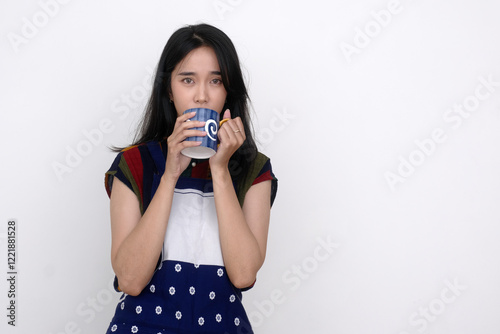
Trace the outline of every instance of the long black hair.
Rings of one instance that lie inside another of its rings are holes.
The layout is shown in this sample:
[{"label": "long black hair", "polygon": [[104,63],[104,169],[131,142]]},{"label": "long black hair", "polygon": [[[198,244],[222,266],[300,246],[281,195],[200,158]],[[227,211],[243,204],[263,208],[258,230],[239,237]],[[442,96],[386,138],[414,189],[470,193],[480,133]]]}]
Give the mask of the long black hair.
[{"label": "long black hair", "polygon": [[[239,116],[243,123],[246,139],[242,145],[233,155],[230,160],[229,169],[234,180],[238,181],[246,175],[250,165],[256,156],[257,150],[252,131],[248,109],[248,102],[249,98],[243,77],[237,53],[233,43],[226,34],[216,27],[207,24],[187,25],[175,31],[169,39],[161,55],[157,68],[151,95],[147,104],[143,118],[140,124],[132,145],[138,145],[150,141],[159,141],[171,135],[178,115],[174,105],[170,102],[171,84],[171,75],[176,65],[191,51],[202,46],[207,46],[213,49],[216,55],[220,69],[224,87],[227,93],[226,101],[222,111],[229,108],[232,118]],[[120,151],[120,148],[115,148],[115,151]]]}]

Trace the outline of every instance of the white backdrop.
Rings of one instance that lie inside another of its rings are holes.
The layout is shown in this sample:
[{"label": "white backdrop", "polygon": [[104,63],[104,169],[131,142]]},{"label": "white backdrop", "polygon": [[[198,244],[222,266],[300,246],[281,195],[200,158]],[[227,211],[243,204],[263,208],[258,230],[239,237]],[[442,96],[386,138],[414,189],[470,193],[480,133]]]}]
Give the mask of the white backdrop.
[{"label": "white backdrop", "polygon": [[[109,203],[102,180],[115,155],[107,147],[129,144],[149,93],[151,73],[171,32],[186,24],[205,22],[218,26],[231,37],[239,52],[253,103],[253,121],[261,150],[271,157],[280,186],[272,214],[267,258],[254,289],[244,293],[244,302],[256,333],[414,334],[419,333],[498,334],[500,330],[500,242],[500,151],[500,37],[499,2],[494,0],[381,0],[295,1],[261,0],[136,1],[2,0],[0,6],[0,129],[2,148],[0,171],[0,269],[1,333],[33,333],[52,334],[103,333],[112,316],[118,295],[111,286]],[[17,221],[15,327],[7,325],[10,305],[7,260],[7,226],[10,219]]]}]

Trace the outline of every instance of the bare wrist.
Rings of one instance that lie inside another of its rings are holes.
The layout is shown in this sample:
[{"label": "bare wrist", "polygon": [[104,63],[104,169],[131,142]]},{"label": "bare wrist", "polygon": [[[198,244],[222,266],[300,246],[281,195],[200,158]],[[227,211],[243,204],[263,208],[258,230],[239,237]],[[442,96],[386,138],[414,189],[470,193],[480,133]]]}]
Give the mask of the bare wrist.
[{"label": "bare wrist", "polygon": [[212,167],[211,165],[211,175],[213,180],[221,180],[231,178],[228,166],[218,166]]},{"label": "bare wrist", "polygon": [[175,184],[176,186],[178,180],[178,176],[176,176],[169,174],[165,172],[162,176],[161,179],[160,183],[165,185],[168,186],[175,187]]}]

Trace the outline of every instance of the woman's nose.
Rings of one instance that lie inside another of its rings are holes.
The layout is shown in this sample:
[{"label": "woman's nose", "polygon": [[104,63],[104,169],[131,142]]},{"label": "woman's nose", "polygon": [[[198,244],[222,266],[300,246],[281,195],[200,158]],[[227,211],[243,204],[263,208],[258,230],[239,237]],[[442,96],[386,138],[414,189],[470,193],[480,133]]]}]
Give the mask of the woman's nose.
[{"label": "woman's nose", "polygon": [[199,85],[195,95],[195,102],[198,103],[202,104],[208,102],[208,94],[205,85],[201,84],[202,85]]}]

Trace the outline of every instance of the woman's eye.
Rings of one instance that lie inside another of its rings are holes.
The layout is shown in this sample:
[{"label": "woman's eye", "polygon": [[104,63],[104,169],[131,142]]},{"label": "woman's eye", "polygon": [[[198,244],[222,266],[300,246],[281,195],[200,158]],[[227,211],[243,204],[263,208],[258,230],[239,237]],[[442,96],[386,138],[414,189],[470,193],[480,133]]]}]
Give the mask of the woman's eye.
[{"label": "woman's eye", "polygon": [[222,80],[220,79],[213,79],[212,82],[213,83],[217,85],[222,84]]},{"label": "woman's eye", "polygon": [[190,84],[194,81],[190,78],[185,78],[184,77],[183,82],[187,84]]}]

